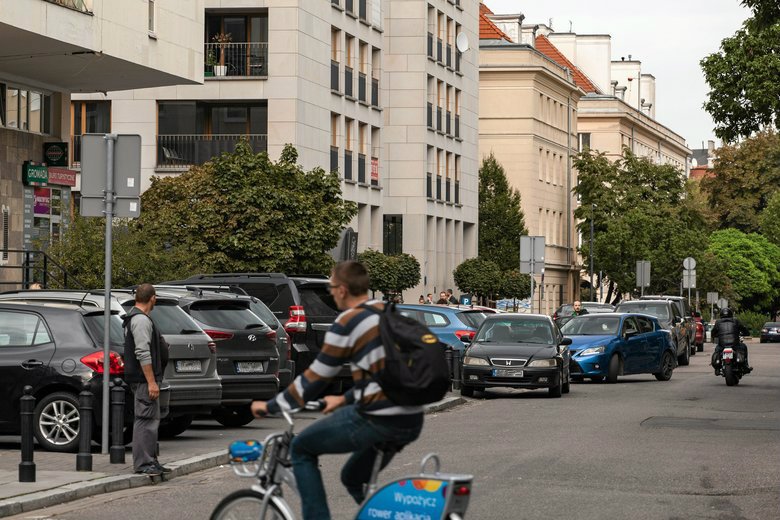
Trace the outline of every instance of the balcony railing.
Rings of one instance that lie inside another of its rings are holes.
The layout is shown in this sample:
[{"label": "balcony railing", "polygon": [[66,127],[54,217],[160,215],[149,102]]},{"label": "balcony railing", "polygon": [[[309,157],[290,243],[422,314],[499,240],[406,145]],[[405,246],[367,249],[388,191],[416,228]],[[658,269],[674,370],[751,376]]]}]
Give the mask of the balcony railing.
[{"label": "balcony railing", "polygon": [[448,110],[446,113],[446,134],[451,135],[451,111]]},{"label": "balcony railing", "polygon": [[455,204],[459,204],[460,203],[459,190],[459,181],[455,179],[454,186],[454,200]]},{"label": "balcony railing", "polygon": [[451,68],[452,64],[452,46],[448,43],[446,46],[446,66]]},{"label": "balcony railing", "polygon": [[427,105],[427,124],[428,128],[434,128],[433,125],[433,108],[432,103],[428,102]]},{"label": "balcony railing", "polygon": [[441,201],[442,197],[442,177],[441,175],[437,175],[436,182],[436,199]]},{"label": "balcony railing", "polygon": [[427,38],[427,53],[429,57],[434,58],[435,58],[433,51],[433,44],[434,38],[432,33],[428,31]]},{"label": "balcony railing", "polygon": [[436,130],[441,132],[442,128],[442,107],[438,106],[437,105],[436,116]]},{"label": "balcony railing", "polygon": [[339,62],[331,60],[331,89],[338,92],[340,90],[339,79],[340,79],[339,74]]},{"label": "balcony railing", "polygon": [[366,75],[362,72],[358,72],[358,100],[362,102],[366,102],[366,94],[367,80]]},{"label": "balcony railing", "polygon": [[454,126],[455,124],[454,130],[454,134],[456,138],[460,138],[460,116],[456,114],[454,119],[455,121]]},{"label": "balcony railing", "polygon": [[345,150],[344,157],[344,180],[352,180],[352,171],[353,167],[352,150]]},{"label": "balcony railing", "polygon": [[202,164],[223,152],[233,152],[237,144],[243,139],[247,140],[254,152],[259,153],[267,150],[267,134],[214,134],[210,135],[191,134],[187,135],[157,135],[157,168],[176,168]]},{"label": "balcony railing", "polygon": [[446,186],[445,193],[445,200],[448,202],[452,201],[451,200],[451,182],[450,178],[446,178],[445,188]]},{"label": "balcony railing", "polygon": [[366,183],[366,155],[358,152],[358,183]]},{"label": "balcony railing", "polygon": [[427,174],[426,181],[426,195],[429,199],[433,198],[432,188],[432,173],[428,172]]},{"label": "balcony railing", "polygon": [[379,80],[375,78],[372,78],[371,102],[372,106],[379,107]]},{"label": "balcony railing", "polygon": [[249,43],[205,43],[205,61],[204,75],[218,77],[262,77],[268,75],[268,42],[253,42]]},{"label": "balcony railing", "polygon": [[339,148],[335,146],[331,146],[330,151],[330,171],[338,171],[338,160]]},{"label": "balcony railing", "polygon": [[353,97],[353,70],[350,66],[345,66],[345,79],[344,94],[349,97]]}]

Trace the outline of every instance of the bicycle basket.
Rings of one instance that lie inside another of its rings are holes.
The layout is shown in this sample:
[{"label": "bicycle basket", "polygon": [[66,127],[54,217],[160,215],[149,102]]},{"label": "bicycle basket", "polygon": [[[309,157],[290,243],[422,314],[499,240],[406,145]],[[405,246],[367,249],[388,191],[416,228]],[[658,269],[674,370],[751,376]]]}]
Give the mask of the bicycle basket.
[{"label": "bicycle basket", "polygon": [[260,468],[260,460],[265,450],[263,444],[256,440],[248,440],[246,441],[235,441],[230,444],[228,450],[231,467],[236,475],[243,477],[254,477],[258,472]]}]

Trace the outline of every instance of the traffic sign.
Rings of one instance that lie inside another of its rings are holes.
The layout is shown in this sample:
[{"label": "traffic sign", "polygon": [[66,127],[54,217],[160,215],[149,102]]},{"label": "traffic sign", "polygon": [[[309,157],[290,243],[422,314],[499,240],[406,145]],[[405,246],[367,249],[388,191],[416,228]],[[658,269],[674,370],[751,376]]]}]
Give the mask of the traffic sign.
[{"label": "traffic sign", "polygon": [[[113,153],[113,190],[115,195],[113,210],[113,217],[136,218],[140,216],[141,142],[141,135],[116,135]],[[105,194],[107,183],[108,140],[105,134],[84,134],[82,138],[81,169],[81,216],[105,217]]]},{"label": "traffic sign", "polygon": [[651,261],[646,261],[641,260],[636,262],[636,286],[640,288],[648,287],[650,286],[651,272]]},{"label": "traffic sign", "polygon": [[545,244],[545,237],[541,236],[530,236],[524,235],[520,237],[520,272],[527,274],[542,274],[544,266]]},{"label": "traffic sign", "polygon": [[683,272],[683,288],[689,289],[696,288],[696,271],[692,269],[691,270],[685,269]]},{"label": "traffic sign", "polygon": [[696,266],[696,262],[694,258],[692,257],[686,257],[683,261],[683,265],[684,269],[689,270],[694,270]]},{"label": "traffic sign", "polygon": [[718,301],[718,292],[707,292],[707,303],[710,304],[716,304]]},{"label": "traffic sign", "polygon": [[728,300],[724,298],[720,298],[717,302],[717,306],[721,309],[728,307]]}]

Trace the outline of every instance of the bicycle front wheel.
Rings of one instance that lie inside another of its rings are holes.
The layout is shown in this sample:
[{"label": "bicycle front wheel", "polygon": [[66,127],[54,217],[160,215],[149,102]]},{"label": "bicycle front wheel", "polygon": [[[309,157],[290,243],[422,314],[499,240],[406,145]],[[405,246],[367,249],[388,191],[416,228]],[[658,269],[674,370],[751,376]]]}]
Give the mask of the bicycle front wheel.
[{"label": "bicycle front wheel", "polygon": [[269,502],[265,515],[261,517],[261,509],[264,498],[263,494],[251,489],[243,489],[232,493],[223,499],[216,507],[210,518],[212,520],[291,520],[276,505],[273,501]]}]

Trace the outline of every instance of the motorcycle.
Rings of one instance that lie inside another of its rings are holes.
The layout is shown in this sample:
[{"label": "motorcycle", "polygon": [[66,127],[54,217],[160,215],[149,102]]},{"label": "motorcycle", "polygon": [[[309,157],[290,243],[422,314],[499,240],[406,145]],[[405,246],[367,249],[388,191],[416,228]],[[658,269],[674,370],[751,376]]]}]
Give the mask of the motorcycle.
[{"label": "motorcycle", "polygon": [[738,385],[741,378],[752,371],[747,365],[745,353],[743,350],[730,347],[725,347],[721,354],[720,366],[718,369],[718,375],[724,376],[727,386],[733,386]]}]

